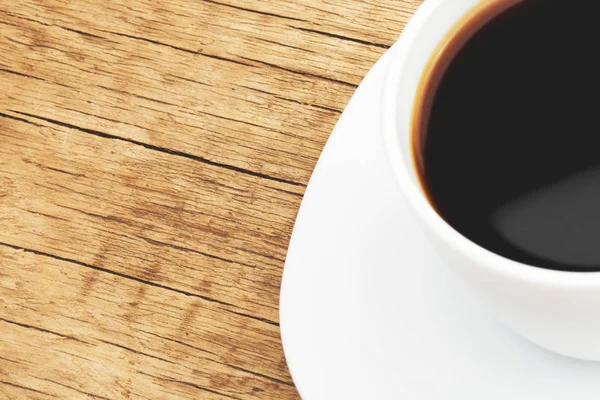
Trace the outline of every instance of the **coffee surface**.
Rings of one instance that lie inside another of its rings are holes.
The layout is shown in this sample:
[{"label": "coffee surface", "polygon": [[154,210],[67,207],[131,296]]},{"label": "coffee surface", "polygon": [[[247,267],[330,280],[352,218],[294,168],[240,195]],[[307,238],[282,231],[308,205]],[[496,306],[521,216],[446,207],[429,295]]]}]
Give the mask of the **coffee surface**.
[{"label": "coffee surface", "polygon": [[525,0],[498,15],[468,38],[446,68],[439,66],[439,85],[433,88],[427,126],[421,131],[421,179],[430,201],[439,213],[453,228],[472,241],[493,252],[510,259],[543,268],[571,271],[600,271],[600,58],[597,53],[600,46],[600,31],[596,22],[595,3],[588,0]]}]

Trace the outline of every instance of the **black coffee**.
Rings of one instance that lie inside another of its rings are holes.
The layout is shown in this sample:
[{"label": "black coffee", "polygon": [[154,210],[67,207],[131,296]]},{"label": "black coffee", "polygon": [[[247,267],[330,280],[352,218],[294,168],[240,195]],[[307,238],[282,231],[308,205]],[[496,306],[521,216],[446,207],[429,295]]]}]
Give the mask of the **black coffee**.
[{"label": "black coffee", "polygon": [[433,86],[428,118],[418,138],[421,154],[417,156],[423,185],[433,206],[452,227],[470,240],[491,251],[507,258],[543,268],[570,271],[600,271],[600,53],[600,38],[596,2],[588,0],[524,0],[499,14],[465,40],[447,68],[439,67],[439,86]]}]

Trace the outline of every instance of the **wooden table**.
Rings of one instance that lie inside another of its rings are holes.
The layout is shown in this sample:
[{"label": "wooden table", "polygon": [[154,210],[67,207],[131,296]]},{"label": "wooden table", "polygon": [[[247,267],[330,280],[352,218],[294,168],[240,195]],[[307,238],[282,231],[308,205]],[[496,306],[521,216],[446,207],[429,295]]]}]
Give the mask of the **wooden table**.
[{"label": "wooden table", "polygon": [[0,398],[195,399],[290,399],[299,398],[284,360],[278,325],[278,295],[286,251],[297,211],[314,165],[341,111],[370,67],[394,41],[421,0],[141,0],[0,0]]}]

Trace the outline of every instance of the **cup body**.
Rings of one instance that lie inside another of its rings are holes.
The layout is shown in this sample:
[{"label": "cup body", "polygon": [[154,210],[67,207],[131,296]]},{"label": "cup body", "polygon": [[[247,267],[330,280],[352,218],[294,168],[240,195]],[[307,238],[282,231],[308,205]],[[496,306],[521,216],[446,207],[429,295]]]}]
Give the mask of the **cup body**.
[{"label": "cup body", "polygon": [[[412,117],[420,81],[429,61],[434,55],[440,44],[469,15],[497,0],[426,0],[407,25],[399,40],[392,48],[384,85],[382,115],[383,136],[389,163],[408,202],[433,247],[441,256],[452,270],[458,274],[500,320],[521,336],[545,349],[567,356],[582,359],[600,361],[600,273],[588,273],[547,270],[509,260],[485,249],[467,239],[446,223],[431,206],[421,188],[411,153]],[[504,0],[507,4],[518,0]]]}]

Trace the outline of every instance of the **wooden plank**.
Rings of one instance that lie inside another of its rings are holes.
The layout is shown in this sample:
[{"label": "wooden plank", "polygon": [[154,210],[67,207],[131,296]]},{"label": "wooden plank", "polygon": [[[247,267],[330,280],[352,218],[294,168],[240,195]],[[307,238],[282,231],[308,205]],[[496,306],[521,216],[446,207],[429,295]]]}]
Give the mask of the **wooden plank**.
[{"label": "wooden plank", "polygon": [[355,85],[359,83],[364,74],[383,52],[384,48],[355,41],[346,40],[306,29],[294,29],[295,20],[283,19],[273,14],[256,12],[238,7],[226,7],[214,1],[187,2],[182,0],[173,0],[168,2],[140,1],[133,3],[120,0],[107,3],[99,3],[93,0],[27,0],[9,8],[11,14],[44,18],[43,22],[55,24],[97,35],[109,34],[162,44],[184,52],[220,57],[238,62],[254,60],[281,68]]},{"label": "wooden plank", "polygon": [[220,399],[270,399],[293,398],[296,392],[287,373],[280,349],[279,333],[276,327],[233,314],[225,315],[214,303],[144,284],[105,272],[88,270],[82,266],[51,258],[0,246],[0,381],[9,382],[1,390],[26,391],[28,396],[47,394],[61,398],[81,398],[86,396],[102,399],[131,398],[160,399],[185,398]]},{"label": "wooden plank", "polygon": [[12,118],[0,116],[0,219],[4,228],[0,231],[0,242],[35,250],[119,273],[186,293],[207,297],[222,303],[223,309],[232,309],[275,323],[282,266],[300,197],[286,191],[287,185],[153,150],[137,145],[51,124],[28,116],[18,115]]},{"label": "wooden plank", "polygon": [[279,336],[278,317],[279,288],[286,249],[301,198],[313,168],[333,126],[364,74],[394,40],[421,0],[277,0],[123,1],[99,2],[92,0],[0,0],[0,221],[0,398],[298,399],[286,366]]},{"label": "wooden plank", "polygon": [[[271,30],[265,28],[264,15],[207,2],[196,9],[187,9],[189,20],[185,20],[177,10],[183,6],[175,2],[158,11],[144,3],[135,3],[140,20],[122,24],[126,32],[116,36],[112,30],[122,14],[132,12],[130,6],[113,3],[108,9],[99,3],[23,2],[2,16],[4,23],[13,24],[12,33],[8,26],[4,52],[7,56],[2,68],[6,70],[33,71],[30,75],[49,81],[43,91],[45,99],[36,98],[42,116],[76,123],[85,128],[103,131],[157,146],[193,154],[217,162],[299,183],[307,181],[321,149],[337,118],[336,112],[342,109],[355,88],[342,83],[351,71],[356,85],[384,49],[307,31],[299,31],[298,35],[282,35],[278,17],[272,17]],[[211,27],[199,27],[197,23],[220,11],[227,23],[246,28],[225,40],[224,31]],[[200,42],[218,43],[213,52],[187,51],[191,34],[196,45],[200,34],[218,35]],[[144,22],[154,14],[158,18],[151,31],[174,41],[165,46],[151,37],[146,41]],[[28,92],[20,90],[5,107],[13,109],[29,101]],[[344,64],[342,73],[325,80],[317,78],[324,71],[334,71],[338,61]],[[243,51],[234,57],[235,64],[226,61],[228,56],[217,51],[224,48]],[[317,57],[311,61],[289,51],[309,51]],[[278,81],[255,85],[256,77],[270,77]],[[100,38],[72,32],[82,27]],[[303,66],[315,65],[315,69],[293,72],[299,64]],[[244,74],[239,74],[240,66],[252,71],[250,79]],[[57,96],[65,98],[68,104],[52,102]],[[222,79],[206,83],[206,77],[213,75]],[[278,43],[291,37],[299,43]],[[248,61],[254,54],[261,54],[260,60]],[[178,27],[193,27],[185,30],[178,36]],[[214,55],[221,59],[207,59],[203,54]],[[22,58],[24,52],[36,54]],[[30,85],[40,85],[40,81],[32,81]],[[257,39],[249,34],[264,35]],[[237,72],[227,73],[229,69],[236,68]],[[263,47],[252,48],[257,43]]]},{"label": "wooden plank", "polygon": [[0,13],[4,25],[0,48],[4,56],[0,63],[0,108],[31,113],[29,104],[36,103],[35,114],[41,116],[170,150],[193,155],[218,163],[296,183],[306,184],[318,156],[341,110],[355,88],[283,71],[273,75],[264,67],[242,66],[125,38],[126,44],[92,38],[52,26],[46,26]]}]

